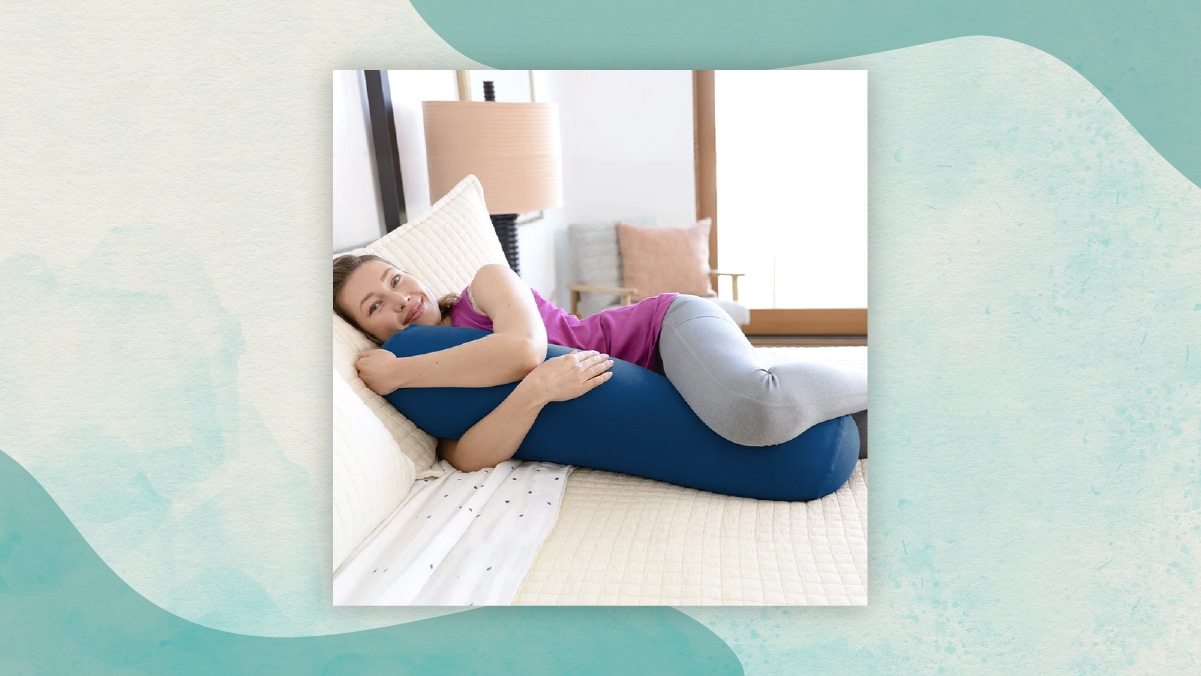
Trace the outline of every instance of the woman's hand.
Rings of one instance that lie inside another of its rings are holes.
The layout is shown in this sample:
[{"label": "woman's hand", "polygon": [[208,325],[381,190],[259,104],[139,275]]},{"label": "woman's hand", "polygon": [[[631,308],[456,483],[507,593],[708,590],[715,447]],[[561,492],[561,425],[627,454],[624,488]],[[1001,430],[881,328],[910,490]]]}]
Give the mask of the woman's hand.
[{"label": "woman's hand", "polygon": [[548,402],[570,400],[588,392],[611,379],[613,361],[607,356],[594,351],[576,352],[546,360],[527,375],[499,406],[473,426],[458,440],[440,440],[438,448],[441,456],[457,469],[468,472],[490,467],[512,458],[544,407]]},{"label": "woman's hand", "polygon": [[400,372],[400,359],[390,352],[382,349],[375,349],[362,353],[356,363],[356,367],[359,376],[372,391],[382,396],[390,393],[399,388],[401,382],[399,378]]},{"label": "woman's hand", "polygon": [[546,360],[523,379],[519,387],[527,389],[538,402],[566,401],[580,396],[609,380],[613,374],[609,370],[614,363],[607,355],[592,351],[574,352]]}]

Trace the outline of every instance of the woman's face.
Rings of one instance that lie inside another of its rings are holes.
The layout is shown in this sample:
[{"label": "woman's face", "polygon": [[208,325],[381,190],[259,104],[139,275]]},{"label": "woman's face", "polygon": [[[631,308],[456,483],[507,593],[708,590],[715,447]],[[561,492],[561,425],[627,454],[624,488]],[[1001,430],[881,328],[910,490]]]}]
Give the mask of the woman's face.
[{"label": "woman's face", "polygon": [[364,330],[382,343],[396,333],[414,324],[431,326],[439,324],[442,319],[436,299],[432,298],[428,289],[416,278],[397,269],[384,261],[373,260],[365,263],[351,273],[336,300],[341,308],[358,322]]}]

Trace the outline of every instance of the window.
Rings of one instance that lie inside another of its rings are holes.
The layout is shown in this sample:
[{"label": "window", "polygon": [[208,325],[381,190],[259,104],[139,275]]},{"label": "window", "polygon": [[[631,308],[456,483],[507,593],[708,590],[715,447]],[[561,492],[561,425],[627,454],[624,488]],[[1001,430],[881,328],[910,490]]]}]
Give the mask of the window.
[{"label": "window", "polygon": [[746,273],[740,283],[740,300],[753,308],[749,335],[866,335],[867,279],[867,98],[866,71],[698,71],[694,76],[696,113],[698,217],[715,218],[711,261],[720,269]]}]

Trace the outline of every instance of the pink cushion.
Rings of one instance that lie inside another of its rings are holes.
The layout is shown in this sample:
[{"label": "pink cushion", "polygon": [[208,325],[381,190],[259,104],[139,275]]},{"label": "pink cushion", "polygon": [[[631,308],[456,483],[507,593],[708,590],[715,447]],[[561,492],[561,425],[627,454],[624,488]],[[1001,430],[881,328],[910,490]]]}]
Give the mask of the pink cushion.
[{"label": "pink cushion", "polygon": [[684,293],[704,297],[713,297],[709,273],[709,235],[712,221],[707,218],[692,225],[681,227],[650,227],[631,225],[623,222],[618,224],[618,236],[622,259],[623,275],[623,286],[637,289],[634,301],[668,292]]}]

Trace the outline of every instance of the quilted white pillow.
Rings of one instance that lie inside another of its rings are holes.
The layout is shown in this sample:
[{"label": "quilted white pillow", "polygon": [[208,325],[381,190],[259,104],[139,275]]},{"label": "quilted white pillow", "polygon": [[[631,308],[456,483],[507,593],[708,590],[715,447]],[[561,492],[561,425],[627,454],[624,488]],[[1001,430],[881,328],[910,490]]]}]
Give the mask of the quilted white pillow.
[{"label": "quilted white pillow", "polygon": [[[436,298],[448,293],[459,292],[468,285],[480,267],[489,263],[507,263],[504,254],[491,223],[484,200],[483,190],[476,176],[468,176],[434,205],[427,214],[398,228],[375,242],[351,253],[374,253],[392,262],[424,282]],[[333,318],[333,367],[368,408],[382,423],[405,455],[412,459],[418,478],[437,475],[435,441],[402,416],[381,397],[370,391],[358,377],[354,364],[359,354],[377,345],[331,311]]]},{"label": "quilted white pillow", "polygon": [[332,372],[333,388],[333,570],[337,570],[346,559],[373,530],[397,508],[409,491],[416,474],[414,463],[401,449],[384,425],[368,408],[336,370]]},{"label": "quilted white pillow", "polygon": [[489,263],[508,264],[486,209],[482,187],[475,175],[469,175],[432,207],[432,211],[353,253],[373,253],[393,262],[425,283],[436,297],[449,293],[458,293],[469,284],[480,267]]}]

